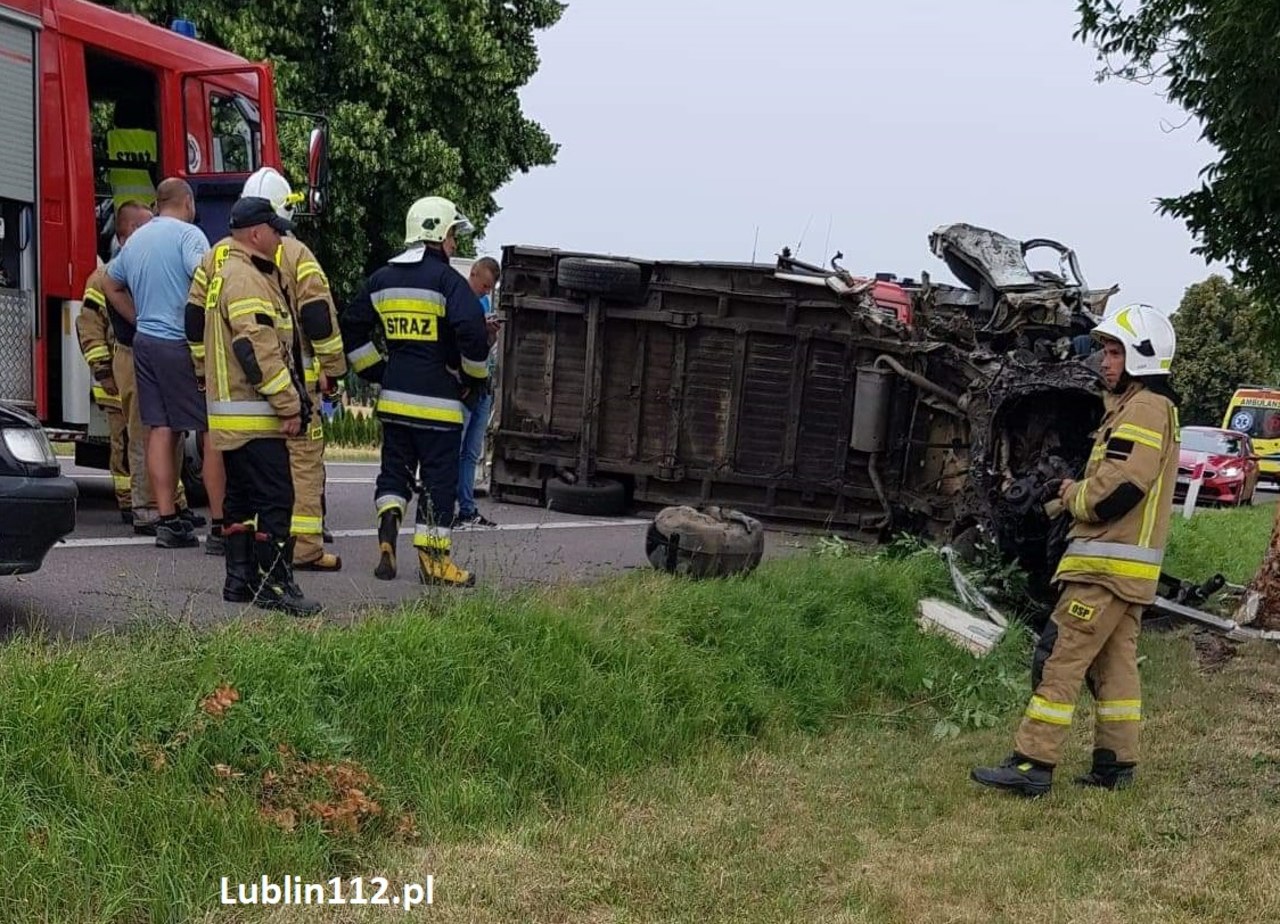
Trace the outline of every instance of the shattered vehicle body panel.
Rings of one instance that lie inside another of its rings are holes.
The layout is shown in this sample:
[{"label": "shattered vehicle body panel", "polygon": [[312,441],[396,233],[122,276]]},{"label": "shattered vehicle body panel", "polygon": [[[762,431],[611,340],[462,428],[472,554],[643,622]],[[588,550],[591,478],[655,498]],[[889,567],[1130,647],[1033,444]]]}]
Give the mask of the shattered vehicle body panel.
[{"label": "shattered vehicle body panel", "polygon": [[1065,278],[1012,265],[1026,245],[967,225],[936,230],[929,243],[949,263],[965,267],[976,288],[852,276],[841,268],[808,266],[783,254],[775,265],[646,261],[523,246],[505,248],[498,310],[505,316],[498,430],[494,442],[493,492],[502,501],[543,505],[548,480],[622,480],[636,506],[713,505],[738,508],[749,515],[882,539],[903,531],[940,540],[983,535],[1044,580],[1057,543],[1041,497],[1047,483],[1082,471],[1102,408],[1097,376],[1072,351],[1071,338],[1092,329],[1115,290],[1088,291],[1079,277]]}]

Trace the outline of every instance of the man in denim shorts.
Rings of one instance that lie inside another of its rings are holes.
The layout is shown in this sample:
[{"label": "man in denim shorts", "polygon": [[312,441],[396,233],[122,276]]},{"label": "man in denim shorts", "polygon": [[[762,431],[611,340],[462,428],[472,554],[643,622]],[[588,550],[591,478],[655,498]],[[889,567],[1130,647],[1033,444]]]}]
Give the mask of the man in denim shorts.
[{"label": "man in denim shorts", "polygon": [[[156,545],[163,548],[197,547],[192,521],[179,517],[176,508],[176,486],[180,473],[175,470],[174,451],[184,431],[201,432],[207,440],[208,425],[205,399],[197,382],[185,330],[185,308],[192,275],[210,246],[203,232],[192,223],[195,217],[194,195],[186,181],[170,178],[157,187],[158,216],[134,234],[109,266],[105,292],[113,307],[127,320],[136,324],[134,353],[141,420],[148,427],[147,468],[160,517],[156,530]],[[223,489],[219,456],[205,451],[205,475],[215,522],[220,518]]]}]

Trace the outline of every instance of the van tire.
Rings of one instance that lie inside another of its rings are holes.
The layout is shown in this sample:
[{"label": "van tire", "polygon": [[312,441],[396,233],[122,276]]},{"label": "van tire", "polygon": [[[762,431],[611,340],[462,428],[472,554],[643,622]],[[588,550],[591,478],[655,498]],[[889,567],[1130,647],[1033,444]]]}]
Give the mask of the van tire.
[{"label": "van tire", "polygon": [[643,295],[643,283],[641,268],[633,262],[595,258],[565,257],[560,260],[557,267],[557,285],[587,295],[594,295],[628,301],[640,301]]},{"label": "van tire", "polygon": [[710,578],[749,573],[760,564],[764,551],[764,530],[760,521],[735,510],[712,506],[704,507],[676,506],[664,508],[649,526],[645,539],[645,555],[655,569],[696,578]]},{"label": "van tire", "polygon": [[557,478],[547,480],[545,487],[546,504],[549,510],[572,515],[608,517],[622,515],[626,510],[626,488],[621,482],[608,479],[572,484]]}]

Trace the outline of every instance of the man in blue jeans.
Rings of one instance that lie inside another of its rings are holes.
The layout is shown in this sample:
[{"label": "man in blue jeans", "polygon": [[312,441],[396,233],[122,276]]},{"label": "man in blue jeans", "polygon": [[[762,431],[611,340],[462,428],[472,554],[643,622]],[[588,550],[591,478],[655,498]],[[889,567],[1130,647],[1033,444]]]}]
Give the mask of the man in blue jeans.
[{"label": "man in blue jeans", "polygon": [[[475,503],[474,486],[477,466],[483,457],[485,438],[493,407],[493,396],[491,390],[479,398],[474,407],[465,409],[459,470],[458,499],[458,515],[455,521],[455,528],[481,527],[493,527],[498,524],[479,513]],[[493,348],[500,324],[493,312],[491,296],[500,274],[499,264],[492,257],[482,257],[472,265],[469,276],[469,285],[483,305],[491,349],[488,364],[491,383],[496,369],[496,352]]]}]

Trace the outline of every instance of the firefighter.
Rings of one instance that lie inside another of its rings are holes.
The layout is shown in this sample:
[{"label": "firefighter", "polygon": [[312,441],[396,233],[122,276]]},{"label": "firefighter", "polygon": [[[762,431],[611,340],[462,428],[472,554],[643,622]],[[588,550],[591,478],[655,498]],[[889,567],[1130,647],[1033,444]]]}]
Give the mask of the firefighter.
[{"label": "firefighter", "polygon": [[[428,196],[413,203],[406,217],[405,251],[375,272],[342,315],[341,328],[350,367],[363,377],[382,386],[375,410],[383,425],[382,461],[375,494],[380,556],[374,576],[387,581],[396,577],[396,539],[418,472],[422,485],[416,513],[414,545],[418,551],[419,577],[426,585],[473,586],[475,577],[452,561],[451,533],[454,521],[464,401],[473,403],[488,390],[488,341],[483,310],[466,279],[450,266],[449,259],[456,251],[456,234],[471,232],[472,226],[449,199]],[[374,328],[381,328],[388,349],[385,358],[373,342]]]},{"label": "firefighter", "polygon": [[311,413],[297,362],[300,347],[274,259],[282,234],[292,230],[292,223],[281,218],[267,199],[244,196],[231,208],[231,241],[221,267],[208,281],[205,342],[208,419],[214,447],[222,453],[227,475],[224,534],[226,570],[223,598],[231,602],[252,602],[261,607],[303,616],[318,612],[321,607],[304,597],[292,578],[293,540],[289,534],[293,489],[286,439],[303,433]]},{"label": "firefighter", "polygon": [[[128,436],[120,395],[112,367],[116,343],[101,279],[105,274],[105,265],[100,265],[88,279],[82,301],[82,308],[76,319],[76,330],[81,352],[93,375],[92,394],[94,401],[106,416],[110,435],[110,452],[109,463],[114,491],[123,523],[132,525],[134,519],[129,469]],[[121,215],[116,228],[123,227],[124,220]]]},{"label": "firefighter", "polygon": [[1013,754],[1000,766],[974,769],[972,779],[983,785],[1033,797],[1047,793],[1074,716],[1079,689],[1087,679],[1096,704],[1092,769],[1075,782],[1115,790],[1134,781],[1142,706],[1136,654],[1142,611],[1155,597],[1171,513],[1179,453],[1177,398],[1168,383],[1176,346],[1174,329],[1165,315],[1148,305],[1130,305],[1103,320],[1093,331],[1103,350],[1101,373],[1107,392],[1107,407],[1082,480],[1061,483],[1057,505],[1073,518],[1069,545],[1054,576],[1061,585],[1060,599],[1038,644],[1033,677],[1034,692],[1016,735]]},{"label": "firefighter", "polygon": [[118,101],[113,126],[107,133],[108,162],[107,179],[112,191],[112,200],[117,211],[126,204],[133,201],[153,208],[156,200],[156,189],[154,175],[158,165],[158,137],[155,127],[154,107],[150,101],[142,98],[126,98]]},{"label": "firefighter", "polygon": [[[275,256],[287,302],[300,334],[300,358],[314,414],[302,433],[288,440],[296,502],[291,517],[291,534],[295,540],[293,565],[297,570],[340,571],[341,558],[323,549],[324,481],[324,434],[321,416],[321,398],[335,396],[347,366],[328,280],[314,255],[307,246],[291,235],[285,236]],[[215,245],[195,273],[188,301],[187,334],[199,376],[204,374],[203,338],[204,308],[207,280],[219,270],[233,243],[229,237]],[[272,168],[263,168],[248,177],[241,196],[269,199],[280,218],[291,222],[297,200],[287,180]]]}]

